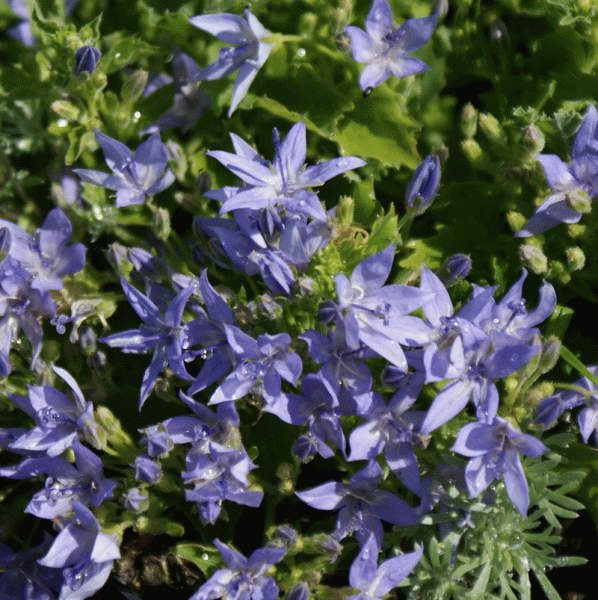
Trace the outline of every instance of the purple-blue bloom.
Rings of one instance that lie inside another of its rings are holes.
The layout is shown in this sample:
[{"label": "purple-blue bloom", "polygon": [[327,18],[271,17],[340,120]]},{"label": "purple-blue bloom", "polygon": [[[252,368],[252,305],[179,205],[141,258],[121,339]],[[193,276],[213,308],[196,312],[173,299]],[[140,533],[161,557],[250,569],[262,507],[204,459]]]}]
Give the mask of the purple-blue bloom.
[{"label": "purple-blue bloom", "polygon": [[217,570],[188,600],[214,600],[218,598],[225,598],[229,600],[276,600],[279,590],[272,578],[264,574],[270,567],[280,561],[286,552],[285,547],[263,548],[255,550],[248,559],[216,538],[213,543],[220,553],[225,567]]},{"label": "purple-blue bloom", "polygon": [[26,454],[41,452],[45,452],[50,456],[57,456],[72,446],[74,440],[79,438],[81,432],[89,440],[97,443],[97,426],[93,417],[93,407],[90,401],[86,403],[83,394],[73,377],[65,370],[55,366],[52,369],[71,387],[73,400],[57,390],[48,386],[28,386],[28,396],[7,395],[11,401],[33,419],[36,424],[35,428],[22,435],[8,446],[11,451]]},{"label": "purple-blue bloom", "polygon": [[106,162],[113,174],[87,169],[74,169],[73,171],[84,181],[116,191],[116,206],[119,207],[144,203],[146,195],[157,194],[170,186],[175,181],[175,176],[167,167],[168,157],[166,149],[157,133],[153,134],[146,140],[139,145],[134,154],[122,143],[102,133],[96,127],[94,131],[96,139],[103,151]]},{"label": "purple-blue bloom", "polygon": [[71,224],[63,211],[57,207],[48,212],[41,227],[31,236],[19,227],[7,221],[0,220],[0,227],[6,227],[10,233],[10,245],[8,254],[24,267],[27,272],[31,277],[31,288],[38,290],[43,293],[49,290],[58,290],[62,288],[62,277],[80,271],[85,265],[85,256],[86,250],[82,243],[78,243],[66,246],[72,232]]},{"label": "purple-blue bloom", "polygon": [[300,499],[311,507],[322,510],[339,510],[334,536],[341,539],[354,532],[361,547],[367,542],[370,536],[374,535],[377,549],[381,549],[383,534],[382,520],[397,525],[415,525],[418,521],[418,517],[412,507],[392,493],[375,489],[382,476],[382,470],[374,460],[370,460],[366,466],[351,477],[348,484],[331,481],[301,492],[294,492]]},{"label": "purple-blue bloom", "polygon": [[493,480],[502,478],[509,497],[520,514],[526,515],[529,503],[529,492],[527,482],[520,460],[519,453],[532,457],[538,457],[549,449],[532,435],[522,433],[514,428],[510,422],[499,417],[495,417],[492,423],[470,423],[462,427],[454,444],[451,449],[455,452],[471,458],[466,467],[465,476],[470,498],[475,497],[485,490]]},{"label": "purple-blue bloom", "polygon": [[416,566],[423,553],[423,545],[416,551],[385,560],[378,567],[378,561],[379,548],[374,537],[371,533],[367,540],[362,546],[359,553],[352,563],[349,573],[349,582],[351,586],[359,591],[359,593],[346,596],[346,600],[379,600],[406,578]]},{"label": "purple-blue bloom", "polygon": [[212,80],[224,77],[237,70],[239,71],[235,80],[228,114],[229,118],[246,94],[259,69],[265,62],[274,45],[261,41],[272,34],[265,29],[254,15],[246,7],[245,12],[246,21],[236,14],[222,13],[196,16],[188,19],[193,25],[213,35],[231,46],[222,48],[216,61],[198,72],[196,76],[196,80]]},{"label": "purple-blue bloom", "polygon": [[304,168],[306,153],[306,130],[304,122],[297,122],[288,132],[284,139],[280,140],[277,129],[272,130],[275,153],[271,164],[261,158],[254,149],[236,135],[230,134],[236,154],[222,151],[210,151],[205,154],[217,160],[241,179],[248,185],[242,188],[224,188],[209,192],[204,196],[223,201],[219,214],[242,208],[248,208],[255,211],[264,209],[273,210],[278,202],[286,211],[312,217],[320,221],[327,222],[327,216],[316,195],[304,189],[321,185],[326,181],[346,171],[365,165],[363,160],[351,156],[327,160],[318,164]]},{"label": "purple-blue bloom", "polygon": [[598,113],[593,103],[588,108],[584,119],[574,139],[571,151],[571,166],[563,162],[558,156],[551,154],[539,154],[536,159],[542,167],[547,182],[553,192],[534,212],[522,229],[515,233],[515,237],[528,237],[544,232],[561,223],[577,223],[583,214],[591,209],[590,202],[598,193]]},{"label": "purple-blue bloom", "polygon": [[115,535],[103,533],[98,522],[92,512],[77,501],[72,501],[73,519],[63,528],[55,539],[45,556],[37,561],[40,565],[62,569],[63,580],[59,596],[60,600],[83,600],[91,596],[104,585],[110,574],[113,561],[120,558],[120,554]]},{"label": "purple-blue bloom", "polygon": [[405,53],[418,49],[430,39],[438,19],[438,14],[433,14],[428,17],[409,19],[397,27],[393,27],[391,8],[387,0],[374,0],[365,20],[365,31],[353,26],[345,26],[345,31],[350,37],[352,57],[357,63],[367,63],[359,76],[359,84],[362,90],[375,87],[386,80],[392,74],[397,77],[404,77],[429,69],[427,65],[420,60]]},{"label": "purple-blue bloom", "polygon": [[119,348],[126,353],[140,353],[153,352],[152,359],[144,374],[140,390],[139,405],[139,410],[152,391],[158,375],[167,363],[172,372],[182,379],[189,380],[193,379],[184,368],[181,344],[182,344],[181,321],[186,302],[194,291],[192,287],[181,290],[172,300],[164,312],[164,317],[153,302],[121,277],[121,284],[126,298],[143,322],[138,329],[128,330],[98,339],[102,343]]}]

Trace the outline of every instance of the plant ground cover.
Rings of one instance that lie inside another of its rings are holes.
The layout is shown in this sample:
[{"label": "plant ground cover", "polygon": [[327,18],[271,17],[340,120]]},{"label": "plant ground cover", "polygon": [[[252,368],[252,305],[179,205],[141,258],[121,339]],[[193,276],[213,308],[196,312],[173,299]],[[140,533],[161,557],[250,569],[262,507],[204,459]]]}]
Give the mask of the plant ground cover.
[{"label": "plant ground cover", "polygon": [[0,10],[0,597],[34,600],[134,599],[166,593],[173,599],[275,600],[406,598],[410,600],[587,598],[598,520],[598,353],[593,318],[597,302],[598,216],[591,203],[598,194],[598,6],[590,0],[150,0],[1,0]]}]

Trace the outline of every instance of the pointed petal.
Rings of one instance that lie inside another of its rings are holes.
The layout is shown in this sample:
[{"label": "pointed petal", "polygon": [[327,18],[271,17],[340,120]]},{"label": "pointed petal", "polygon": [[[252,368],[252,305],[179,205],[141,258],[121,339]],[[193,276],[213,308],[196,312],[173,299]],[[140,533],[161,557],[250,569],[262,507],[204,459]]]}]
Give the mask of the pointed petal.
[{"label": "pointed petal", "polygon": [[429,409],[420,429],[420,434],[424,435],[431,432],[450,420],[460,412],[467,404],[473,390],[473,382],[466,379],[463,380],[459,379],[448,384],[438,393]]},{"label": "pointed petal", "polygon": [[94,132],[96,139],[102,150],[107,164],[112,171],[116,173],[121,173],[126,164],[132,161],[133,157],[131,151],[122,143],[102,133],[96,128]]},{"label": "pointed petal", "polygon": [[300,184],[305,187],[310,187],[320,185],[326,181],[340,174],[352,169],[366,165],[366,162],[356,157],[348,156],[325,161],[316,165],[310,166],[300,173],[297,179]]},{"label": "pointed petal", "polygon": [[384,59],[380,59],[366,65],[361,72],[359,79],[359,86],[364,91],[369,88],[374,88],[386,80],[390,75],[390,67],[388,61]]},{"label": "pointed petal", "polygon": [[331,481],[302,492],[294,492],[303,502],[314,508],[321,510],[333,510],[337,508],[343,503],[346,494],[345,485],[335,481]]},{"label": "pointed petal", "polygon": [[145,401],[149,396],[155,384],[158,375],[164,368],[166,359],[165,354],[165,349],[163,345],[156,346],[156,347],[150,363],[144,373],[142,383],[141,383],[138,409],[140,411]]},{"label": "pointed petal", "polygon": [[130,284],[121,276],[120,281],[126,298],[139,317],[148,325],[154,325],[159,322],[162,322],[162,316],[159,310],[152,301],[140,292]]},{"label": "pointed petal", "polygon": [[189,22],[195,26],[213,35],[222,41],[228,44],[237,45],[253,41],[254,35],[246,21],[240,16],[228,13],[219,13],[217,14],[212,14],[195,16],[190,18]]},{"label": "pointed petal", "polygon": [[223,151],[209,151],[205,154],[219,161],[224,166],[248,184],[256,186],[274,186],[278,183],[278,179],[275,173],[265,166],[254,161],[238,155]]},{"label": "pointed petal", "polygon": [[571,167],[565,163],[557,156],[553,154],[539,154],[536,159],[542,167],[547,183],[552,189],[559,190],[567,189],[578,185],[571,171]]},{"label": "pointed petal", "polygon": [[346,26],[344,30],[350,38],[351,51],[353,60],[359,63],[371,63],[380,55],[381,49],[380,45],[365,32],[360,28],[353,26]]},{"label": "pointed petal", "polygon": [[398,29],[396,35],[399,40],[399,44],[404,52],[408,52],[419,48],[423,45],[428,42],[438,21],[438,13],[433,13],[426,17],[407,19]]},{"label": "pointed petal", "polygon": [[370,36],[376,40],[380,40],[389,33],[391,32],[392,26],[392,12],[388,0],[373,0],[371,7],[365,19],[365,29]]}]

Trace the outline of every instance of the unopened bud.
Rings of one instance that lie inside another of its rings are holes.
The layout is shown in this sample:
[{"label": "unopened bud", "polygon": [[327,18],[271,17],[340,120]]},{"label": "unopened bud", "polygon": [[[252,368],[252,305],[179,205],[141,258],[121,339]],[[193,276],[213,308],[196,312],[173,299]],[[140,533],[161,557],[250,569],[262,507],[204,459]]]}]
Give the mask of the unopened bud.
[{"label": "unopened bud", "polygon": [[285,595],[283,600],[309,600],[309,586],[304,582],[297,582]]},{"label": "unopened bud", "polygon": [[567,270],[562,262],[554,260],[549,263],[549,275],[551,279],[557,279],[560,283],[565,284],[569,283],[571,277]]},{"label": "unopened bud", "polygon": [[171,230],[170,217],[170,213],[166,209],[162,208],[158,208],[154,216],[154,225],[156,232],[158,236],[161,240],[165,240],[169,237]]},{"label": "unopened bud", "polygon": [[121,94],[122,100],[133,102],[142,96],[145,89],[146,89],[148,81],[148,72],[144,70],[139,69],[126,79],[122,87]]},{"label": "unopened bud", "polygon": [[492,115],[488,113],[480,113],[478,120],[479,127],[489,140],[498,144],[503,144],[507,142],[507,137],[502,127],[497,119]]},{"label": "unopened bud", "polygon": [[471,163],[475,165],[480,165],[487,158],[481,148],[477,141],[473,139],[466,139],[461,142],[461,146],[466,156]]},{"label": "unopened bud", "polygon": [[537,369],[543,374],[551,370],[559,359],[561,347],[561,341],[555,336],[550,336],[544,343],[540,362]]},{"label": "unopened bud", "polygon": [[477,129],[477,111],[471,103],[467,103],[463,108],[461,118],[461,128],[463,135],[467,138],[471,138],[475,136]]},{"label": "unopened bud", "polygon": [[513,232],[519,231],[525,224],[527,220],[521,213],[514,211],[509,211],[506,216],[508,222]]},{"label": "unopened bud", "polygon": [[523,144],[531,153],[535,155],[540,153],[543,149],[545,145],[545,137],[541,130],[534,124],[531,124],[523,128],[522,132],[523,134]]},{"label": "unopened bud", "polygon": [[530,244],[522,244],[519,249],[519,256],[521,261],[536,274],[543,274],[547,272],[548,268],[548,263],[547,258],[541,248]]},{"label": "unopened bud", "polygon": [[591,212],[591,201],[587,194],[582,190],[582,189],[579,188],[565,192],[565,202],[572,208],[576,211],[583,214]]},{"label": "unopened bud", "polygon": [[450,287],[467,276],[472,266],[472,261],[469,255],[459,253],[451,256],[445,262],[438,270],[438,275],[445,287]]},{"label": "unopened bud", "polygon": [[440,162],[438,156],[429,155],[419,164],[406,188],[405,200],[407,207],[412,208],[419,198],[419,204],[417,208],[417,214],[422,214],[430,203],[436,194],[440,179]]},{"label": "unopened bud", "polygon": [[90,75],[92,74],[101,55],[100,51],[96,48],[92,46],[84,46],[75,51],[74,57],[75,65],[75,76],[80,77],[84,71]]},{"label": "unopened bud", "polygon": [[566,249],[566,257],[569,268],[569,271],[574,271],[583,269],[585,265],[585,255],[582,249],[578,247],[574,247]]},{"label": "unopened bud", "polygon": [[577,223],[578,224],[571,224],[567,225],[567,229],[568,233],[571,238],[577,238],[583,236],[585,233],[587,228],[585,224],[581,224]]}]

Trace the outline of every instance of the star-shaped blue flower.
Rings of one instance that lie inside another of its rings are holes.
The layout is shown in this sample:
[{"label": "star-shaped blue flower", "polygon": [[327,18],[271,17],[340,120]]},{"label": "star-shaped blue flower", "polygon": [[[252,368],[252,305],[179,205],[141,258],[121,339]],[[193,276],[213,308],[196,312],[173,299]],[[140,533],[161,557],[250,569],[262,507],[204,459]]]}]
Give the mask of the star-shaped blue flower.
[{"label": "star-shaped blue flower", "polygon": [[228,116],[232,114],[246,94],[251,83],[271,52],[273,45],[260,40],[271,35],[248,9],[244,9],[246,20],[235,14],[223,13],[195,16],[189,19],[193,25],[213,35],[230,46],[222,48],[216,61],[203,69],[196,75],[196,80],[213,80],[222,78],[238,70],[234,85]]},{"label": "star-shaped blue flower", "polygon": [[359,77],[359,84],[362,90],[375,87],[386,80],[392,74],[398,77],[403,77],[421,72],[430,68],[424,62],[405,53],[421,47],[430,39],[438,19],[438,14],[434,13],[428,17],[409,19],[397,27],[393,27],[391,8],[387,0],[373,0],[370,10],[365,20],[365,31],[353,26],[344,27],[350,38],[352,57],[357,62],[366,64]]}]

